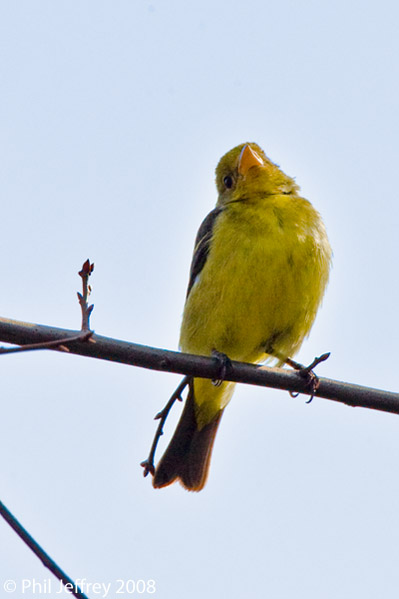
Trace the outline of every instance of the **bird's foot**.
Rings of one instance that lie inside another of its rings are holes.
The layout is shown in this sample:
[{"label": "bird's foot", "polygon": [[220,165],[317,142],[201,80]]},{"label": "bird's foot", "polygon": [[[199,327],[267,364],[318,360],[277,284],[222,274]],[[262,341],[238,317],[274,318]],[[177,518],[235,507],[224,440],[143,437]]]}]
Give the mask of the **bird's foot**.
[{"label": "bird's foot", "polygon": [[[317,365],[329,358],[331,352],[327,352],[318,357],[315,358],[309,366],[305,366],[289,358],[285,360],[286,364],[292,367],[302,378],[306,380],[306,386],[310,392],[311,395],[309,400],[305,403],[310,403],[315,395],[319,386],[320,381],[318,377],[313,370]],[[290,392],[291,397],[296,397],[300,394],[296,392]]]},{"label": "bird's foot", "polygon": [[219,387],[225,379],[228,367],[231,366],[231,361],[227,355],[214,349],[212,351],[212,356],[216,359],[218,363],[220,368],[218,378],[212,380],[212,384],[217,387]]}]

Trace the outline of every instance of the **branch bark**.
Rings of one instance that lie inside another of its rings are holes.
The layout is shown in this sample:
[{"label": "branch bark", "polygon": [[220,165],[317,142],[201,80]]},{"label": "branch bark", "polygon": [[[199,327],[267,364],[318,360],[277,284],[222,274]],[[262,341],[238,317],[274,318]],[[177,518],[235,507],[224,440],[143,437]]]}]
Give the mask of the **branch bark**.
[{"label": "branch bark", "polygon": [[[87,341],[72,341],[68,343],[68,352],[94,358],[156,370],[213,379],[217,379],[220,372],[220,363],[212,358],[159,349],[93,334]],[[318,388],[315,396],[339,402],[354,407],[362,407],[399,414],[399,394],[324,378],[320,378]],[[286,390],[311,395],[304,380],[298,373],[279,368],[275,368],[232,361],[227,368],[225,379],[231,381]],[[40,343],[79,336],[79,331],[70,330],[0,318],[0,341],[20,345]],[[49,349],[53,351],[62,351],[58,348]]]},{"label": "branch bark", "polygon": [[60,580],[73,596],[79,599],[88,599],[88,597],[81,591],[79,587],[55,562],[49,555],[35,540],[15,517],[6,507],[1,501],[0,504],[0,514],[24,542],[41,561],[46,568],[59,580]]}]

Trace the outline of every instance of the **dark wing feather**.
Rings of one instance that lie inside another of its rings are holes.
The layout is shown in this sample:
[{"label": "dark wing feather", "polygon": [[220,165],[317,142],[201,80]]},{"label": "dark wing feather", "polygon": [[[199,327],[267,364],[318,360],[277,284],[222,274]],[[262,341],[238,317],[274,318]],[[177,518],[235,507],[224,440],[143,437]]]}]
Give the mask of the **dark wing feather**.
[{"label": "dark wing feather", "polygon": [[204,267],[209,251],[215,223],[217,218],[223,209],[221,208],[216,208],[210,212],[201,224],[196,237],[194,252],[191,265],[189,282],[186,296],[187,298],[197,277]]}]

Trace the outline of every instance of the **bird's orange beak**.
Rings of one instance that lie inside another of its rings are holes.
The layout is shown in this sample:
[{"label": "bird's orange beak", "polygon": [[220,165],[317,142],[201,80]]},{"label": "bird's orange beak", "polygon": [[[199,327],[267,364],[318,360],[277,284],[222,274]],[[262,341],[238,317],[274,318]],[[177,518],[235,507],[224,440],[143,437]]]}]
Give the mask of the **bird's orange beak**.
[{"label": "bird's orange beak", "polygon": [[245,177],[251,167],[255,166],[264,166],[264,162],[260,156],[247,144],[246,144],[241,151],[239,158],[238,165],[238,173]]}]

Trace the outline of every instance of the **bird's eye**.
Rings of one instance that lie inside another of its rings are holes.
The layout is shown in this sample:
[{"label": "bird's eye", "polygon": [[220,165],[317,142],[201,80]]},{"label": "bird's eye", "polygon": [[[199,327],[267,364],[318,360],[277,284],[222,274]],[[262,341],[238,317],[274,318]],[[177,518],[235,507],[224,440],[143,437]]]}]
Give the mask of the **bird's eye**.
[{"label": "bird's eye", "polygon": [[233,178],[230,176],[226,176],[225,178],[224,176],[223,182],[226,188],[230,189],[233,185]]}]

